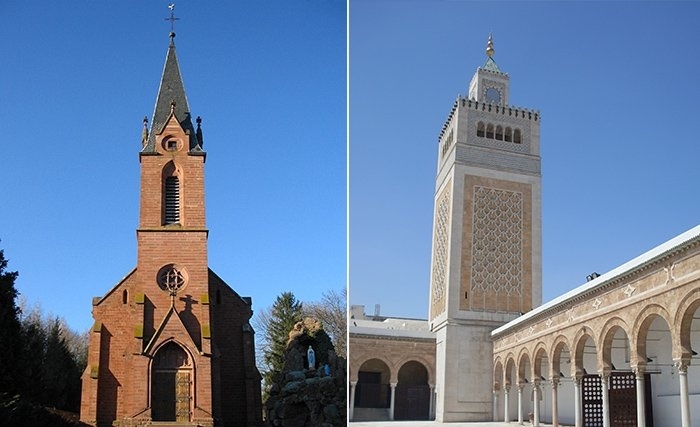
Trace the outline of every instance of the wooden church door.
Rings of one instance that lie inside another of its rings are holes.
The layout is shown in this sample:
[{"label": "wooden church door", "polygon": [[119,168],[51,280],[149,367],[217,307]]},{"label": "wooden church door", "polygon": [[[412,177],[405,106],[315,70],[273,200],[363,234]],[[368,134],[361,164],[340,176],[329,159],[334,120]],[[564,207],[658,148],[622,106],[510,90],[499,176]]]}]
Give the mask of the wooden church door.
[{"label": "wooden church door", "polygon": [[189,370],[181,370],[176,372],[175,403],[175,419],[179,422],[187,422],[191,419],[189,418],[190,410],[190,374]]},{"label": "wooden church door", "polygon": [[186,422],[190,421],[191,391],[191,382],[192,365],[186,352],[178,345],[174,343],[168,343],[156,353],[152,367],[151,408],[151,418],[155,421],[169,421]]}]

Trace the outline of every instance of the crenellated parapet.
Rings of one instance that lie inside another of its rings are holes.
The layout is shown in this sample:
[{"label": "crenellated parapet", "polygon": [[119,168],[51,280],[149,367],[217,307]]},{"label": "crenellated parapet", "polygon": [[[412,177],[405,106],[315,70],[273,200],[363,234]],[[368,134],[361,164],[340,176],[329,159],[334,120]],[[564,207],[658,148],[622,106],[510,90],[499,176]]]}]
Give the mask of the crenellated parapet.
[{"label": "crenellated parapet", "polygon": [[485,102],[480,102],[474,99],[470,99],[458,96],[454,103],[442,128],[439,136],[438,141],[442,140],[445,133],[448,129],[458,107],[462,107],[477,111],[484,111],[503,115],[505,117],[519,118],[525,120],[539,122],[540,118],[540,114],[539,110],[529,109],[517,106],[501,106]]}]

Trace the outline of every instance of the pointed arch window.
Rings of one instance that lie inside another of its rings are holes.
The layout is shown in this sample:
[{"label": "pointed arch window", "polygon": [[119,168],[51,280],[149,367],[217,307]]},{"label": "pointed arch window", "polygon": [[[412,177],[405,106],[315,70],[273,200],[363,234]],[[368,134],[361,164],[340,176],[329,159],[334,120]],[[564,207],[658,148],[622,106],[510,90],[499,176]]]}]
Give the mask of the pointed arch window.
[{"label": "pointed arch window", "polygon": [[178,224],[180,221],[180,184],[178,176],[168,176],[165,180],[165,207],[164,212],[165,220],[165,224]]},{"label": "pointed arch window", "polygon": [[516,143],[520,144],[522,141],[521,132],[519,129],[515,129],[514,132],[513,138],[513,142]]},{"label": "pointed arch window", "polygon": [[182,190],[181,173],[179,167],[172,161],[166,164],[162,171],[162,225],[178,224],[182,224],[182,211],[181,206]]}]

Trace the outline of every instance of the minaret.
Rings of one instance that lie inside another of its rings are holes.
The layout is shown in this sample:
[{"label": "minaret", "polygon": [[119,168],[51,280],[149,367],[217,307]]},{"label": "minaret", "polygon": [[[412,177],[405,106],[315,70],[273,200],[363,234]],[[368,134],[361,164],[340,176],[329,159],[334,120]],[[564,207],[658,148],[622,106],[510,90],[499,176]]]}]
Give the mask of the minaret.
[{"label": "minaret", "polygon": [[509,105],[509,76],[501,71],[494,60],[495,48],[490,34],[487,45],[485,64],[476,71],[470,83],[468,97],[458,96],[439,135],[438,154],[438,172],[436,181],[429,314],[431,328],[436,334],[436,419],[441,422],[458,421],[484,421],[492,419],[492,350],[490,331],[541,304],[541,190],[539,113]]}]

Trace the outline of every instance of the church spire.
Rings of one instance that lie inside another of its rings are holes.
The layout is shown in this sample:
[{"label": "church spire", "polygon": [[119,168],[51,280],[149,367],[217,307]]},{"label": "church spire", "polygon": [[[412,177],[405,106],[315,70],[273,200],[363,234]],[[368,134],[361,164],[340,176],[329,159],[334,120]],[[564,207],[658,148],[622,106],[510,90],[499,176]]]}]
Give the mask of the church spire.
[{"label": "church spire", "polygon": [[[184,130],[190,135],[189,151],[201,151],[197,141],[184,86],[179,67],[174,40],[175,36],[174,30],[169,33],[170,42],[168,48],[164,67],[159,88],[147,143],[141,152],[155,152],[155,135],[160,133],[172,113],[177,119]],[[174,18],[171,7],[171,17],[166,19],[172,22],[179,18]]]}]

